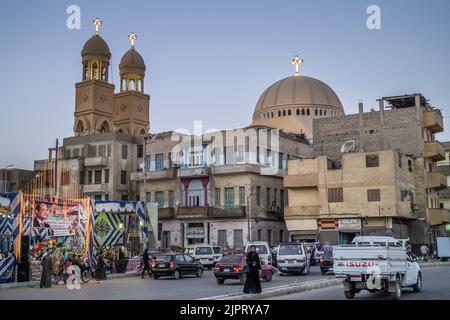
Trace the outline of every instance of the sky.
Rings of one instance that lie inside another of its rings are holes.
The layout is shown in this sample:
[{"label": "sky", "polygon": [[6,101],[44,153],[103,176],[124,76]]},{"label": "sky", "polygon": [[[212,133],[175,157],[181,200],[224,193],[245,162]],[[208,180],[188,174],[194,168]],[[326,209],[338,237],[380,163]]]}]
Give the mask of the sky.
[{"label": "sky", "polygon": [[[194,121],[203,121],[203,130],[218,128],[222,129],[243,127],[251,123],[254,108],[259,97],[272,83],[293,74],[291,60],[297,53],[304,61],[299,73],[319,79],[330,85],[340,98],[347,114],[356,113],[358,101],[363,100],[366,110],[378,106],[376,99],[385,96],[419,92],[429,99],[431,104],[441,109],[445,117],[450,116],[450,0],[415,1],[411,0],[379,1],[373,0],[317,1],[214,0],[114,1],[76,0],[18,1],[3,2],[0,14],[0,167],[11,164],[21,168],[33,169],[34,160],[45,158],[57,139],[73,136],[73,116],[75,105],[75,84],[81,80],[82,70],[80,53],[83,45],[93,34],[92,20],[97,16],[104,22],[100,32],[112,51],[113,82],[118,90],[118,64],[122,55],[130,48],[128,36],[132,31],[137,34],[136,48],[144,58],[147,66],[145,90],[151,97],[150,125],[152,133],[182,128],[193,131]],[[369,30],[366,22],[370,15],[366,9],[371,5],[378,5],[381,13],[381,29]],[[70,30],[66,25],[69,14],[65,12],[70,5],[80,6],[81,28]],[[448,130],[436,138],[448,140],[450,135]],[[444,125],[450,128],[450,118],[445,118]]]}]

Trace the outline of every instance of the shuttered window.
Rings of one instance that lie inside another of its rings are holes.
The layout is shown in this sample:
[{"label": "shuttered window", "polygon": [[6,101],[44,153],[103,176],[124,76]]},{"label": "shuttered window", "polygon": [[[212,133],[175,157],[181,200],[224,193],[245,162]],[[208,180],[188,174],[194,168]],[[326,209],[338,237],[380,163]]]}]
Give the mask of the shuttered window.
[{"label": "shuttered window", "polygon": [[329,188],[328,191],[328,202],[330,203],[343,202],[343,189],[341,188]]},{"label": "shuttered window", "polygon": [[380,189],[369,189],[368,191],[367,189],[368,200],[369,202],[373,202],[380,201]]}]

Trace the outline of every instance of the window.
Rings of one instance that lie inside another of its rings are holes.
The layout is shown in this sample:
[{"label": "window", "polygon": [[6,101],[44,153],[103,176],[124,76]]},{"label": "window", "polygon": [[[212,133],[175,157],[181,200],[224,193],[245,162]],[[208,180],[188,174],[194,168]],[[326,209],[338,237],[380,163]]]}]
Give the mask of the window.
[{"label": "window", "polygon": [[158,241],[161,241],[162,231],[162,223],[158,223]]},{"label": "window", "polygon": [[92,184],[92,171],[88,171],[88,179],[87,184]]},{"label": "window", "polygon": [[291,116],[292,114],[291,110],[289,108],[288,112],[288,116]]},{"label": "window", "polygon": [[104,66],[102,66],[102,80],[105,81],[107,80],[107,68]]},{"label": "window", "polygon": [[373,202],[380,201],[380,189],[369,189],[368,191],[367,189],[368,200],[369,202]]},{"label": "window", "polygon": [[146,192],[145,201],[147,202],[151,202],[151,192]]},{"label": "window", "polygon": [[164,204],[164,195],[163,191],[158,191],[156,192],[155,193],[155,201],[158,205],[158,208],[163,208]]},{"label": "window", "polygon": [[260,163],[260,150],[259,146],[257,146],[256,151],[256,162],[259,163]]},{"label": "window", "polygon": [[184,255],[184,257],[186,261],[186,262],[191,263],[194,261],[193,258],[187,255]]},{"label": "window", "polygon": [[77,149],[73,149],[73,153],[72,157],[75,158],[79,158],[80,156],[80,149],[76,148]]},{"label": "window", "polygon": [[379,167],[379,156],[377,155],[366,155],[366,167]]},{"label": "window", "polygon": [[220,188],[215,188],[215,205],[216,207],[220,207],[221,203],[221,192]]},{"label": "window", "polygon": [[224,152],[225,164],[233,164],[234,162],[234,147],[230,146],[224,148]]},{"label": "window", "polygon": [[256,202],[257,206],[261,206],[261,188],[262,187],[258,186],[256,188]]},{"label": "window", "polygon": [[143,145],[137,145],[137,158],[142,158],[143,156]]},{"label": "window", "polygon": [[109,200],[109,194],[105,194],[104,196],[104,200]]},{"label": "window", "polygon": [[173,163],[172,152],[169,152],[168,155],[169,168],[172,168],[173,167]]},{"label": "window", "polygon": [[328,202],[331,203],[339,202],[343,202],[343,189],[341,188],[329,188],[328,191]]},{"label": "window", "polygon": [[279,242],[282,243],[284,242],[284,230],[280,230],[279,235]]},{"label": "window", "polygon": [[101,170],[96,170],[95,173],[95,184],[101,184],[102,172]]},{"label": "window", "polygon": [[239,145],[238,148],[238,152],[237,159],[236,159],[238,163],[241,163],[245,161],[245,146],[243,145]]},{"label": "window", "polygon": [[102,200],[102,195],[101,194],[99,195],[94,195],[94,199],[97,200]]},{"label": "window", "polygon": [[298,108],[296,111],[296,115],[300,115],[300,110]]},{"label": "window", "polygon": [[99,79],[98,76],[98,66],[97,62],[94,62],[93,65],[93,78],[98,80]]},{"label": "window", "polygon": [[259,229],[257,231],[257,240],[260,241],[262,240],[262,231],[263,230]]},{"label": "window", "polygon": [[280,189],[280,208],[283,213],[285,211],[283,211],[285,207],[285,191],[284,189]]},{"label": "window", "polygon": [[103,182],[108,183],[109,183],[109,169],[105,169],[105,173],[104,171],[105,175],[105,181]]},{"label": "window", "polygon": [[106,157],[106,145],[102,145],[98,146],[98,153],[99,157]]},{"label": "window", "polygon": [[71,157],[71,150],[69,149],[65,149],[64,152],[64,158],[66,159],[70,159]]},{"label": "window", "polygon": [[85,179],[85,173],[84,171],[80,171],[79,176],[79,182],[80,184],[84,184],[85,180],[84,177]]},{"label": "window", "polygon": [[121,198],[122,201],[128,201],[128,195],[122,195]]},{"label": "window", "polygon": [[97,146],[93,145],[89,145],[88,148],[88,157],[96,157],[97,155]]},{"label": "window", "polygon": [[233,245],[234,249],[238,249],[239,250],[243,248],[243,230],[241,229],[236,229],[234,230],[233,231]]},{"label": "window", "polygon": [[234,188],[225,188],[225,206],[228,207],[232,207],[234,204]]},{"label": "window", "polygon": [[89,78],[89,64],[87,61],[85,64],[84,62],[83,69],[83,80],[88,80]]},{"label": "window", "polygon": [[266,205],[268,209],[271,205],[271,188],[267,188],[266,191]]},{"label": "window", "polygon": [[157,154],[155,155],[156,167],[156,171],[162,171],[164,169],[163,164],[163,154]]},{"label": "window", "polygon": [[245,192],[245,187],[239,187],[239,203],[241,206],[245,206],[246,205]]},{"label": "window", "polygon": [[127,145],[122,145],[121,154],[121,159],[127,160],[125,159],[127,159],[128,147]]},{"label": "window", "polygon": [[278,163],[278,167],[281,171],[282,170],[284,169],[283,162],[284,154],[280,152],[279,155]]},{"label": "window", "polygon": [[121,184],[125,185],[127,182],[127,172],[125,171],[121,171]]},{"label": "window", "polygon": [[310,110],[309,107],[306,111],[306,115],[310,115]]},{"label": "window", "polygon": [[274,188],[274,193],[273,202],[276,207],[277,204],[277,191],[279,190],[275,189]]},{"label": "window", "polygon": [[411,172],[413,172],[413,169],[412,160],[408,160],[408,170]]},{"label": "window", "polygon": [[402,168],[402,155],[400,154],[398,154],[398,164],[399,168]]},{"label": "window", "polygon": [[174,206],[174,191],[168,191],[168,206],[169,208],[173,208]]},{"label": "window", "polygon": [[220,246],[222,248],[226,248],[227,246],[227,237],[226,230],[218,230],[218,246]]},{"label": "window", "polygon": [[319,115],[318,114],[318,109],[315,109],[315,116]]},{"label": "window", "polygon": [[107,147],[107,157],[111,157],[111,144],[108,144]]}]

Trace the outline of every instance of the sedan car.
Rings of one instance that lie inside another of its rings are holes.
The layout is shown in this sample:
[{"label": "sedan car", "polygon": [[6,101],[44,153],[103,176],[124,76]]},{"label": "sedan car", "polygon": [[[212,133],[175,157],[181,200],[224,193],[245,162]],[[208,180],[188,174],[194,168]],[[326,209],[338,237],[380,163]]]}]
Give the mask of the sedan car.
[{"label": "sedan car", "polygon": [[[244,284],[246,280],[246,276],[245,269],[246,265],[245,256],[242,254],[233,254],[229,255],[224,255],[222,259],[217,262],[213,270],[218,284],[223,284],[226,279],[234,279],[239,280],[241,284]],[[276,269],[272,266],[268,265],[261,261],[260,277],[266,281],[271,281]]]},{"label": "sedan car", "polygon": [[197,277],[201,277],[203,274],[203,267],[201,263],[196,261],[191,257],[185,254],[181,253],[170,253],[168,254],[163,254],[157,255],[153,261],[151,266],[153,277],[154,279],[158,279],[162,276],[170,276],[176,280],[183,276],[190,275],[194,275]]}]

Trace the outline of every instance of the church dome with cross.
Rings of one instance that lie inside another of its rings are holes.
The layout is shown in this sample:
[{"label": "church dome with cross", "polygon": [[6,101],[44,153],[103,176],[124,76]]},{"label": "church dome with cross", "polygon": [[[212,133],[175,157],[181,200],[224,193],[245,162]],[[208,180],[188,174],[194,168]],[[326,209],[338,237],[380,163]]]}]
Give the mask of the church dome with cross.
[{"label": "church dome with cross", "polygon": [[263,125],[280,129],[286,132],[301,134],[305,134],[308,139],[312,139],[312,123],[314,119],[325,117],[344,115],[344,110],[339,98],[333,90],[325,83],[312,77],[304,76],[300,76],[298,68],[303,61],[296,56],[291,63],[296,66],[296,71],[294,75],[283,79],[276,82],[264,91],[257,102],[253,116],[253,125]]}]

